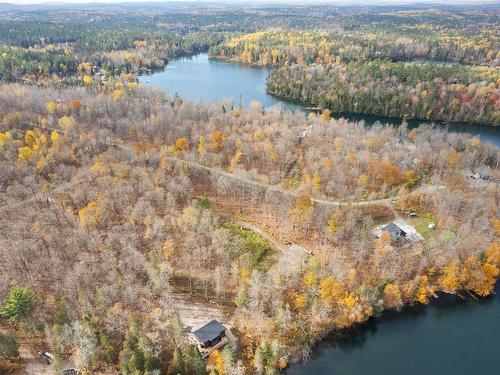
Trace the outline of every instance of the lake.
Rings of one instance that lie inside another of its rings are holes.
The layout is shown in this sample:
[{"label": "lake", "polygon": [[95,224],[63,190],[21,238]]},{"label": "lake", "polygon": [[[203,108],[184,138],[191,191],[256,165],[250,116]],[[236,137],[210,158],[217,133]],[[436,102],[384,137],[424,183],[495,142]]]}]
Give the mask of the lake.
[{"label": "lake", "polygon": [[[266,79],[270,72],[270,68],[255,67],[209,59],[208,54],[204,53],[198,55],[172,60],[163,71],[156,72],[151,75],[145,75],[138,77],[141,83],[163,89],[170,95],[179,94],[182,98],[195,101],[217,101],[223,98],[231,99],[236,107],[242,101],[243,105],[247,105],[253,100],[260,102],[265,107],[280,105],[289,110],[311,112],[308,108],[300,103],[275,97],[266,92]],[[467,133],[477,136],[484,142],[491,142],[500,148],[500,128],[461,123],[451,124],[438,124],[452,131]],[[342,117],[355,121],[364,120],[368,126],[378,121],[398,125],[402,123],[400,119],[389,118],[376,116],[354,115],[333,116]],[[413,128],[424,122],[417,120],[408,120],[409,127]]]},{"label": "lake", "polygon": [[[345,375],[410,375],[414,374],[441,375],[451,374],[456,375],[489,374],[500,373],[500,299],[498,295],[478,301],[444,297],[428,306],[418,306],[399,313],[387,313],[341,335],[333,335],[314,348],[312,356],[308,362],[293,365],[285,372],[289,375],[311,375],[322,374]],[[258,101],[267,107],[279,104],[290,110],[308,111],[305,106],[268,95],[265,90],[266,78],[270,71],[266,68],[258,68],[218,61],[210,61],[206,53],[195,56],[171,61],[164,71],[140,77],[140,82],[150,86],[158,87],[173,95],[177,93],[183,98],[196,101],[216,101],[226,97],[232,99],[235,105],[239,105],[240,97],[244,105],[248,105],[252,99]],[[479,136],[481,140],[488,141],[500,146],[500,129],[466,124],[454,124],[449,126],[450,131],[466,132]],[[381,118],[373,116],[344,116],[353,120],[363,120],[369,125],[377,121],[399,124],[401,120]],[[409,126],[418,126],[419,121],[410,121]]]},{"label": "lake", "polygon": [[391,312],[357,327],[340,336],[332,336],[315,347],[309,362],[292,365],[286,372],[287,375],[310,375],[321,374],[344,375],[449,375],[499,374],[500,364],[500,297],[497,293],[492,297],[477,301],[470,299],[464,300],[447,295],[427,306],[416,306],[399,313]]}]

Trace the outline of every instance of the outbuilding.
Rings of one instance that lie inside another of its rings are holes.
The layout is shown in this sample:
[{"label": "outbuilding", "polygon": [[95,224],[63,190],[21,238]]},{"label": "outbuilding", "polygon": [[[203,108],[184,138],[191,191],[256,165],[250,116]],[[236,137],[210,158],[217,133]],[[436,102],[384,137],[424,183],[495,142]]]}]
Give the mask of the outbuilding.
[{"label": "outbuilding", "polygon": [[209,355],[211,351],[219,348],[223,346],[228,342],[228,338],[226,336],[226,328],[217,320],[213,319],[213,320],[203,326],[192,332],[192,339],[197,346],[201,353],[204,357]]},{"label": "outbuilding", "polygon": [[382,234],[383,232],[387,232],[391,235],[391,240],[395,241],[406,237],[407,233],[397,225],[395,223],[391,222],[383,227],[382,230]]}]

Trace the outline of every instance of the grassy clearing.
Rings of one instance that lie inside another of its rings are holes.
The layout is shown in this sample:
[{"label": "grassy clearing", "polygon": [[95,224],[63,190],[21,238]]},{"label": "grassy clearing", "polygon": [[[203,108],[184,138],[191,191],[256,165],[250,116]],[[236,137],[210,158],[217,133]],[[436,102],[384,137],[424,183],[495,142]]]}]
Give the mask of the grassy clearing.
[{"label": "grassy clearing", "polygon": [[436,234],[436,229],[428,229],[428,225],[432,223],[436,224],[436,220],[434,216],[428,212],[422,211],[417,213],[417,218],[408,218],[408,222],[416,228],[417,232],[421,234],[426,239]]},{"label": "grassy clearing", "polygon": [[231,243],[236,245],[226,249],[231,252],[233,256],[238,257],[244,254],[248,256],[252,267],[254,267],[265,270],[269,268],[271,264],[271,258],[270,256],[273,250],[272,245],[264,238],[259,234],[243,227],[231,221],[227,221],[221,226],[228,230],[230,234]]}]

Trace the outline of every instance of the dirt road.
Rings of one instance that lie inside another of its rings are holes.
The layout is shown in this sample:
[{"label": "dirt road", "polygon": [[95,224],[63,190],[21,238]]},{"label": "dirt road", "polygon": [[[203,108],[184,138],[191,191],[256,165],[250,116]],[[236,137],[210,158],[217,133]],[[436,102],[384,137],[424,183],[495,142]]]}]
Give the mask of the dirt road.
[{"label": "dirt road", "polygon": [[[209,167],[196,162],[186,160],[175,157],[167,157],[167,159],[175,163],[180,163],[199,170],[203,170],[215,175],[222,176],[232,180],[235,180],[243,184],[271,192],[277,193],[293,198],[297,198],[302,194],[288,191],[277,185],[271,185],[233,174],[222,170],[218,168]],[[312,198],[312,201],[316,204],[327,206],[358,206],[381,205],[390,205],[392,200],[394,199],[394,195],[386,198],[362,201],[341,201],[326,199]],[[408,194],[412,194],[420,192],[427,193],[431,193],[437,190],[447,188],[443,186],[424,185],[420,187],[408,193]]]},{"label": "dirt road", "polygon": [[222,306],[208,303],[195,301],[187,294],[173,293],[172,296],[173,303],[175,310],[179,313],[181,320],[186,328],[187,329],[197,328],[203,325],[213,319],[216,319],[220,322],[227,325],[228,321],[223,311]]}]

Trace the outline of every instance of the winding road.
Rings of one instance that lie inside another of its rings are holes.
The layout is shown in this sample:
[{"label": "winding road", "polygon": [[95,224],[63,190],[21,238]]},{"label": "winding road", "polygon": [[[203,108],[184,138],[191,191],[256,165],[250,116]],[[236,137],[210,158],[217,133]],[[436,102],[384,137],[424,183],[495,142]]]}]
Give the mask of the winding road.
[{"label": "winding road", "polygon": [[[233,174],[222,170],[218,168],[210,167],[204,165],[197,162],[190,161],[176,157],[167,157],[167,159],[175,163],[183,164],[193,168],[206,171],[213,174],[225,177],[229,179],[236,180],[243,184],[255,187],[262,190],[274,192],[296,199],[302,195],[298,193],[288,191],[277,185],[271,185]],[[326,199],[314,198],[312,196],[311,200],[316,204],[328,206],[357,206],[380,205],[390,205],[395,196],[394,195],[389,197],[380,199],[361,201],[342,201]],[[408,195],[421,192],[427,194],[429,194],[438,190],[446,189],[446,186],[423,185],[408,193]]]},{"label": "winding road", "polygon": [[[302,195],[298,193],[288,191],[277,185],[272,185],[257,181],[224,171],[219,168],[210,167],[196,162],[187,160],[173,156],[168,156],[167,158],[170,162],[186,165],[191,168],[206,171],[213,175],[221,176],[238,182],[242,184],[266,191],[273,192],[296,199]],[[0,212],[6,209],[19,207],[25,204],[32,203],[41,198],[48,200],[52,199],[49,193],[61,193],[75,185],[85,182],[84,177],[75,181],[66,182],[56,187],[48,193],[38,193],[31,197],[22,201],[5,204],[0,207]],[[389,197],[380,199],[360,201],[341,201],[328,199],[310,198],[315,205],[334,206],[349,206],[389,205],[394,198],[394,195]],[[424,185],[408,193],[409,194],[420,192],[428,194],[446,188],[445,186]],[[131,151],[132,147],[121,144],[113,144],[113,146],[123,150]]]}]

